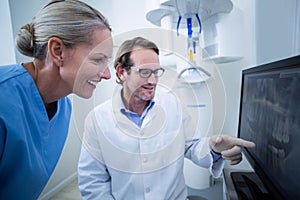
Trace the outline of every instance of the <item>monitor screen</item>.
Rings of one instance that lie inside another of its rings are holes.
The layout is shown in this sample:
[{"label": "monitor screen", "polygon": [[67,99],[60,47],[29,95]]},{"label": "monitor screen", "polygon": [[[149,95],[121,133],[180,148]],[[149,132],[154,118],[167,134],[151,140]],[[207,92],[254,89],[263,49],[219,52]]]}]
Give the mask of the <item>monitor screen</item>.
[{"label": "monitor screen", "polygon": [[255,142],[255,148],[245,148],[245,154],[249,162],[268,190],[278,199],[300,199],[300,56],[295,56],[278,61],[262,65],[242,71],[242,82],[238,133],[238,137]]}]

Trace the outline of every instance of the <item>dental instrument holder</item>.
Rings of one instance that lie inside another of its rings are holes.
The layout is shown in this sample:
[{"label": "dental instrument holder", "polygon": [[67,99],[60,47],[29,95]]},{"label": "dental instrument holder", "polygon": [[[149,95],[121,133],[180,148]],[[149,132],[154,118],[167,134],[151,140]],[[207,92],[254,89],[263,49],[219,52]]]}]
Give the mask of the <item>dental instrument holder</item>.
[{"label": "dental instrument holder", "polygon": [[192,23],[192,18],[188,17],[190,18],[187,18],[187,28],[188,32],[187,45],[187,57],[189,58],[189,62],[194,63],[192,64],[196,65],[199,63],[194,60],[198,58],[195,56],[199,56],[199,34],[194,34],[194,38],[193,36]]},{"label": "dental instrument holder", "polygon": [[[188,72],[188,76],[195,77],[195,76],[199,76],[200,77],[199,82],[202,82],[206,80],[205,76],[209,78],[211,77],[211,74],[203,68],[199,66],[200,53],[199,36],[200,32],[201,34],[201,24],[200,19],[201,18],[197,17],[199,25],[200,28],[198,33],[194,31],[193,32],[192,25],[193,25],[191,16],[190,18],[189,16],[187,19],[187,36],[188,34],[187,41],[187,51],[188,63],[189,67],[185,68],[180,72],[179,73],[177,78],[180,79],[184,78],[184,74]],[[179,18],[179,24],[180,22],[181,18],[180,20]],[[203,73],[205,74],[203,76],[202,72]]]},{"label": "dental instrument holder", "polygon": [[[202,75],[202,71],[207,77],[211,77],[211,74],[205,70],[201,67],[199,67],[200,59],[200,54],[199,35],[201,34],[202,30],[202,26],[200,18],[198,14],[198,13],[200,2],[199,0],[193,1],[186,1],[183,5],[183,2],[176,0],[176,6],[178,14],[177,29],[177,35],[179,35],[180,24],[182,19],[182,18],[186,18],[187,26],[187,49],[188,67],[183,69],[178,75],[178,79],[180,79],[184,77],[184,76],[186,72],[189,77],[189,75],[193,77],[195,76],[199,76],[201,80],[205,80],[204,76]],[[194,18],[196,22],[193,31],[193,20]],[[198,31],[194,29],[199,26],[199,31]]]}]

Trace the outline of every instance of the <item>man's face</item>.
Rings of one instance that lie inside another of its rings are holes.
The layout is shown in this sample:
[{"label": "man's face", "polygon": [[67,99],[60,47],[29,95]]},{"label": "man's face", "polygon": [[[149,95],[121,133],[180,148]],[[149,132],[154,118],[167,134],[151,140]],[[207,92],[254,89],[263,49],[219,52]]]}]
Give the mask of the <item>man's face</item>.
[{"label": "man's face", "polygon": [[[156,85],[158,81],[158,77],[157,77],[152,73],[148,78],[144,77],[141,77],[140,72],[136,70],[131,69],[129,73],[125,72],[125,81],[123,82],[124,94],[125,96],[130,98],[130,100],[133,96],[136,100],[148,101],[154,98],[155,94]],[[160,65],[158,55],[153,50],[149,49],[144,49],[138,48],[140,49],[134,49],[131,54],[131,60],[133,61],[133,65],[139,69],[146,69],[155,70],[160,68]]]}]

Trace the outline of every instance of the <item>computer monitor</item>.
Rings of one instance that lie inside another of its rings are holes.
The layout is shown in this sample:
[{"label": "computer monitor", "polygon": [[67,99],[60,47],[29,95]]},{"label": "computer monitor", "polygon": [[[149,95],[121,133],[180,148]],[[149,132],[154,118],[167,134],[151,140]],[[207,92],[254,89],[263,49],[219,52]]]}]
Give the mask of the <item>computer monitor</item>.
[{"label": "computer monitor", "polygon": [[242,80],[240,106],[238,134],[238,137],[255,142],[255,148],[245,148],[244,153],[247,159],[262,182],[270,194],[272,199],[281,199],[296,200],[300,199],[300,55],[292,57],[247,69],[242,71]]}]

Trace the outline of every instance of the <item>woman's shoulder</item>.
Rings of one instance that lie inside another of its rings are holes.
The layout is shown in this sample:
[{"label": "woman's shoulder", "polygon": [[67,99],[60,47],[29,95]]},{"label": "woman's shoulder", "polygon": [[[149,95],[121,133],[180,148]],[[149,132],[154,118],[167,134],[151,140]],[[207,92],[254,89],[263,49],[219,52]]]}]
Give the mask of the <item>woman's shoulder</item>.
[{"label": "woman's shoulder", "polygon": [[0,84],[4,82],[19,76],[27,72],[24,67],[20,64],[12,64],[14,65],[10,65],[0,66]]}]

